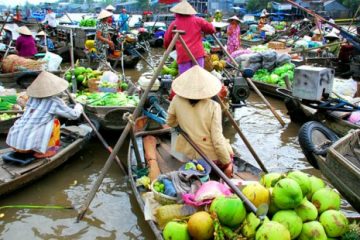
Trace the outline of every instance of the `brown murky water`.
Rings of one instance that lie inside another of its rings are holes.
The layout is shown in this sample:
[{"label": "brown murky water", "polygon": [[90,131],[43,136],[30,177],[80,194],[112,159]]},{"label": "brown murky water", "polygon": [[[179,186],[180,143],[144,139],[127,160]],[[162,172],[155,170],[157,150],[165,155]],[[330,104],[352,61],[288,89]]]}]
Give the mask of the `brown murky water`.
[{"label": "brown murky water", "polygon": [[[73,210],[40,210],[18,209],[0,209],[0,214],[5,214],[0,220],[0,239],[7,239],[153,239],[154,237],[143,218],[126,177],[121,176],[118,166],[114,164],[104,181],[83,221],[75,223],[77,212]],[[320,176],[319,172],[313,169],[305,160],[297,140],[298,125],[291,123],[287,116],[284,104],[278,100],[268,98],[273,106],[278,109],[287,124],[283,129],[259,98],[253,91],[248,101],[248,106],[236,110],[235,117],[244,133],[269,171],[285,171],[293,169],[299,169]],[[95,138],[83,151],[76,155],[67,163],[40,180],[10,195],[0,198],[0,206],[21,204],[44,205],[55,205],[72,206],[79,208],[97,177],[101,168],[109,155]],[[256,163],[238,135],[228,122],[224,126],[225,135],[230,139],[235,150],[252,163]],[[142,72],[150,70],[142,60],[135,70],[126,70],[126,75],[136,80]],[[111,144],[115,144],[118,134],[106,133],[105,137]],[[121,159],[125,160],[128,146],[124,146],[119,153]],[[153,59],[159,60],[160,51],[154,53]]]}]

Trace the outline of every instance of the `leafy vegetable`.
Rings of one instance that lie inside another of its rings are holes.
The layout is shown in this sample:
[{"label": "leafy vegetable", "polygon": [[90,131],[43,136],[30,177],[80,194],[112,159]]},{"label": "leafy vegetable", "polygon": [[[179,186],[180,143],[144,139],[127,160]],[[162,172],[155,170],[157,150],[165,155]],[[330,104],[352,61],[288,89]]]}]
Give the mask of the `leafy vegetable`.
[{"label": "leafy vegetable", "polygon": [[139,97],[137,96],[129,96],[125,93],[123,92],[109,93],[100,92],[96,92],[94,93],[82,93],[77,96],[76,100],[84,104],[86,104],[92,106],[117,106],[136,107],[139,102]]}]

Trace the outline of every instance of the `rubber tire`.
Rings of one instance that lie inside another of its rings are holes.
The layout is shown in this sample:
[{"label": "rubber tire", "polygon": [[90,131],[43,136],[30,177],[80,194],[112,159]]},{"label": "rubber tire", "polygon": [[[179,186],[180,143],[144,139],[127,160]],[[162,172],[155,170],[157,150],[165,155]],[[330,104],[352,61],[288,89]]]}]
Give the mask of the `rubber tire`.
[{"label": "rubber tire", "polygon": [[308,161],[314,168],[318,169],[317,159],[313,156],[316,155],[326,156],[329,145],[326,148],[318,149],[316,147],[312,140],[312,134],[315,130],[320,132],[325,135],[328,140],[331,141],[331,145],[339,139],[339,137],[330,129],[325,126],[319,122],[315,121],[309,121],[302,125],[302,126],[299,131],[298,137],[300,146],[304,154]]}]

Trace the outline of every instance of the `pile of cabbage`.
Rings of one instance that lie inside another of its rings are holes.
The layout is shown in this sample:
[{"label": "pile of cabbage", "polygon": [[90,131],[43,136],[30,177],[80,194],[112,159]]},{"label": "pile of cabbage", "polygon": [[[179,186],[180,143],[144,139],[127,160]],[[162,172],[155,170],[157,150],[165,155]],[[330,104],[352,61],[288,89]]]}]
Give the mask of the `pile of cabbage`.
[{"label": "pile of cabbage", "polygon": [[130,96],[125,92],[118,92],[114,93],[108,92],[96,92],[92,93],[88,92],[82,92],[77,95],[76,100],[80,103],[85,104],[91,106],[114,106],[131,107],[135,107],[138,105],[139,101],[139,97],[135,95],[131,96]]},{"label": "pile of cabbage", "polygon": [[293,81],[294,77],[294,71],[295,65],[290,63],[288,63],[276,68],[272,71],[270,72],[266,69],[259,69],[255,74],[253,77],[254,80],[274,85],[277,85],[281,87],[286,87],[285,80],[285,76],[288,76],[290,83]]}]

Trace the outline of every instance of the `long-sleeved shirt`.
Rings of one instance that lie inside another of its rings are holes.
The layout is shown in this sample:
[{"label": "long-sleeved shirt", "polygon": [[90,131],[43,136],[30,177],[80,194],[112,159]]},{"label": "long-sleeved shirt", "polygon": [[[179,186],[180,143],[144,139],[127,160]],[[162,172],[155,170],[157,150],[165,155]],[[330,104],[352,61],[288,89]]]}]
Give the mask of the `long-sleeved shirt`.
[{"label": "long-sleeved shirt", "polygon": [[55,116],[61,116],[70,119],[76,119],[80,116],[81,112],[68,107],[59,97],[52,96],[54,97],[42,98],[36,98],[30,97],[27,103],[26,109],[22,117],[18,119],[10,129],[6,141],[9,146],[19,150],[31,150],[38,152],[45,153],[47,150],[48,143],[50,139],[53,128],[54,120]]},{"label": "long-sleeved shirt", "polygon": [[[164,45],[166,49],[172,40],[174,35],[172,32],[176,26],[176,30],[181,30],[186,32],[182,37],[192,53],[196,59],[200,58],[205,56],[205,52],[204,48],[202,44],[202,33],[209,34],[215,33],[215,29],[213,25],[202,18],[196,16],[190,15],[184,15],[176,14],[176,18],[170,25],[164,36]],[[191,59],[188,55],[179,40],[176,43],[177,59],[177,63],[180,64],[186,62],[191,61]]]},{"label": "long-sleeved shirt", "polygon": [[22,57],[33,57],[37,52],[37,50],[35,40],[32,36],[21,35],[17,38],[16,43],[16,50],[18,51],[18,55]]},{"label": "long-sleeved shirt", "polygon": [[[230,163],[230,156],[233,152],[230,145],[223,135],[222,130],[222,115],[220,105],[216,102],[210,99],[205,99],[201,100],[193,106],[190,104],[189,100],[176,95],[171,102],[168,110],[168,114],[167,124],[172,127],[180,126],[200,148],[206,154],[208,158],[214,161],[217,160],[224,164]],[[199,159],[201,157],[187,141],[186,141],[181,135],[177,138],[175,150],[184,154],[190,159]]]},{"label": "long-sleeved shirt", "polygon": [[56,18],[56,13],[52,12],[51,13],[47,13],[45,17],[45,18],[42,23],[46,23],[47,21],[47,24],[51,27],[56,28],[58,24]]}]

